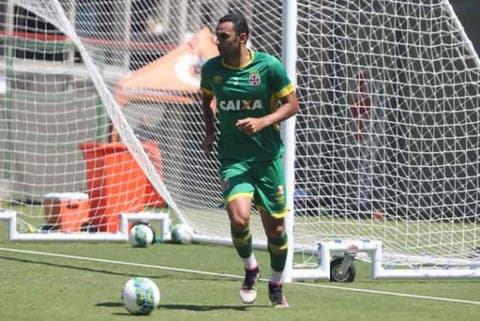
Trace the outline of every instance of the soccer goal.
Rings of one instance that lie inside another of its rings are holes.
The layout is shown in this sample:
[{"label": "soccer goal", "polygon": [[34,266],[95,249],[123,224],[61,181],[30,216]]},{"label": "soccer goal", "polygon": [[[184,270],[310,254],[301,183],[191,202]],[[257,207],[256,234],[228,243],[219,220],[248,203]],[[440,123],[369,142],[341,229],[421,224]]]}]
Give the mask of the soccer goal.
[{"label": "soccer goal", "polygon": [[[479,110],[479,82],[480,62],[474,48],[448,0],[405,1],[395,0],[283,0],[233,1],[221,0],[126,0],[106,1],[46,0],[13,0],[0,3],[0,99],[2,103],[0,114],[0,198],[2,202],[0,220],[8,222],[10,240],[125,240],[126,225],[137,220],[168,221],[170,216],[194,229],[194,241],[230,245],[229,224],[222,203],[216,158],[202,154],[203,124],[199,90],[199,70],[204,61],[218,54],[212,36],[217,20],[231,8],[244,12],[251,25],[250,47],[273,54],[282,60],[296,85],[301,113],[281,126],[286,148],[285,165],[288,184],[290,249],[286,280],[312,278],[353,281],[355,258],[372,262],[372,278],[433,277],[480,277]],[[252,228],[256,247],[266,248],[266,241],[258,213],[253,213]]]}]

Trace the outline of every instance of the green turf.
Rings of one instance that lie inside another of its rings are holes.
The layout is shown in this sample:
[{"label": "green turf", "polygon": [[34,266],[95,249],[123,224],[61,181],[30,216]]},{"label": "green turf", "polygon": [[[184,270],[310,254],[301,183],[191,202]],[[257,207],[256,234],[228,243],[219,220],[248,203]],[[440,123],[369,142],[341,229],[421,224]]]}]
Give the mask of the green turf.
[{"label": "green turf", "polygon": [[[357,276],[354,283],[343,284],[321,281],[286,285],[286,292],[291,308],[285,311],[278,311],[271,308],[267,297],[266,282],[259,285],[259,296],[255,305],[249,306],[242,305],[237,297],[243,271],[233,249],[221,246],[157,244],[146,249],[132,248],[128,243],[77,243],[32,242],[18,243],[6,241],[6,224],[0,224],[0,248],[34,251],[38,254],[13,252],[0,249],[1,292],[0,309],[0,321],[21,320],[131,320],[138,317],[129,315],[121,304],[120,291],[124,283],[133,276],[149,277],[158,284],[162,295],[161,306],[149,316],[139,318],[154,320],[278,320],[389,320],[476,320],[480,318],[480,280],[369,280],[370,265],[356,262]],[[43,222],[42,207],[32,207],[29,219],[36,227]],[[392,295],[401,294],[472,301],[479,303],[473,304]],[[268,253],[257,251],[264,278],[268,278]],[[54,253],[75,256],[76,258],[56,257],[37,253]],[[356,289],[388,292],[392,294],[369,293],[356,291]],[[190,271],[180,271],[176,269],[188,269],[216,273],[212,275]],[[108,260],[113,262],[103,262],[78,259],[78,257]],[[138,263],[152,266],[146,267],[123,264],[117,262]],[[235,275],[240,278],[233,278],[228,275]]]},{"label": "green turf", "polygon": [[[259,284],[259,295],[255,305],[247,306],[241,304],[238,297],[238,290],[242,280],[220,275],[212,275],[153,267],[167,267],[193,270],[240,276],[243,272],[233,249],[221,246],[156,244],[146,249],[133,248],[127,243],[55,243],[51,242],[25,243],[6,242],[2,237],[0,247],[70,255],[80,257],[105,259],[114,261],[146,264],[152,267],[142,267],[109,262],[101,262],[14,252],[0,250],[1,292],[0,308],[2,321],[19,320],[132,320],[136,318],[155,320],[243,320],[390,320],[480,320],[480,305],[437,301],[417,298],[348,291],[344,289],[363,289],[476,301],[480,302],[480,280],[431,280],[373,281],[369,279],[369,265],[356,262],[358,273],[355,282],[348,284],[331,283],[326,281],[285,285],[285,289],[291,308],[287,310],[276,310],[271,308],[267,296],[265,283]],[[144,317],[130,316],[121,304],[120,291],[124,283],[132,276],[149,277],[158,284],[162,295],[161,306],[149,316]],[[268,255],[262,251],[256,251],[264,273],[263,277],[268,278]],[[339,288],[326,288],[332,285]]]}]

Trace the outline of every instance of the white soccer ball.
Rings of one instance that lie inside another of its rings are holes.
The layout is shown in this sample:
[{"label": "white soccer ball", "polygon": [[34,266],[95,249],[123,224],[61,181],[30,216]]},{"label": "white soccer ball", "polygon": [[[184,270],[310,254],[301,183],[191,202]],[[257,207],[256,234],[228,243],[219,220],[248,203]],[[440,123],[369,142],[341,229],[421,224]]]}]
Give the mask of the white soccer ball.
[{"label": "white soccer ball", "polygon": [[182,244],[188,244],[192,242],[193,236],[194,233],[192,228],[189,225],[185,224],[176,224],[172,226],[171,233],[171,239],[173,243]]},{"label": "white soccer ball", "polygon": [[135,277],[127,281],[122,289],[121,296],[122,301],[125,307],[131,314],[140,315],[147,315],[157,308],[160,302],[160,292],[158,286],[151,280],[147,278]]},{"label": "white soccer ball", "polygon": [[152,229],[152,228],[145,224],[136,224],[130,229],[129,234],[129,240],[130,244],[134,247],[146,247],[153,243],[154,237],[154,233]]}]

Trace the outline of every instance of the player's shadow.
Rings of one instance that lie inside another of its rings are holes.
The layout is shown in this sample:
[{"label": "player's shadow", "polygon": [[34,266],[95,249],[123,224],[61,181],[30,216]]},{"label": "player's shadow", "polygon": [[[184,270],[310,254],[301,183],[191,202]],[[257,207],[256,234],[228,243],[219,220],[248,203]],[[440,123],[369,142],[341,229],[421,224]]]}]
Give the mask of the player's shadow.
[{"label": "player's shadow", "polygon": [[[182,310],[199,312],[203,312],[219,310],[226,310],[245,311],[249,310],[253,308],[267,308],[271,306],[267,305],[204,305],[182,304],[162,304],[156,309],[161,310]],[[123,307],[123,304],[120,302],[105,302],[96,304],[96,306],[101,307]],[[117,312],[113,314],[122,315],[129,313],[123,313]]]},{"label": "player's shadow", "polygon": [[182,304],[171,304],[167,305],[160,305],[159,310],[181,310],[201,312],[209,311],[222,310],[228,310],[245,311],[249,310],[253,308],[264,308],[271,307],[268,305],[204,305]]},{"label": "player's shadow", "polygon": [[259,304],[251,305],[205,305],[183,304],[163,304],[165,305],[160,305],[159,310],[176,310],[197,311],[201,312],[204,311],[227,310],[246,311],[251,309],[260,308],[267,308],[271,306],[267,305],[257,305]]}]

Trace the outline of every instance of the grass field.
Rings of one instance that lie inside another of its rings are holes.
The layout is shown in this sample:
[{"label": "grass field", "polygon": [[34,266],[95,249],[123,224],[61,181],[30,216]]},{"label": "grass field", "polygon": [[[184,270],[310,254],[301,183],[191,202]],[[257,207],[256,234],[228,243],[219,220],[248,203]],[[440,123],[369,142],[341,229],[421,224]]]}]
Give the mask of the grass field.
[{"label": "grass field", "polygon": [[[61,243],[45,242],[15,243],[6,241],[4,232],[0,240],[0,262],[1,280],[0,321],[20,320],[130,320],[138,318],[154,320],[243,320],[324,320],[436,320],[480,320],[480,280],[417,280],[373,281],[369,279],[370,265],[357,262],[357,279],[352,283],[309,282],[288,284],[285,289],[291,308],[287,310],[272,309],[267,298],[266,281],[259,284],[259,295],[255,305],[241,305],[238,294],[243,271],[233,249],[221,246],[157,244],[145,249],[133,248],[128,243]],[[120,291],[124,283],[133,276],[149,277],[157,283],[162,295],[160,307],[149,316],[142,317],[130,316],[121,304]],[[268,256],[266,252],[256,251],[264,273],[263,277],[268,279]]]}]

